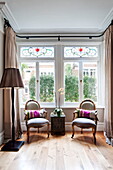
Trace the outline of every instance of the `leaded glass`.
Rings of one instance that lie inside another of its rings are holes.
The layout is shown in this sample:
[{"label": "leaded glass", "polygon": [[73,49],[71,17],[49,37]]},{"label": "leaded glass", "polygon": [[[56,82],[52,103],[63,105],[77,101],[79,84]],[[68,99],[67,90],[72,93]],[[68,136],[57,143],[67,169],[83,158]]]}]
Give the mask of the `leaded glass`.
[{"label": "leaded glass", "polygon": [[21,47],[21,52],[20,56],[23,57],[47,57],[45,58],[50,57],[54,57],[54,47]]},{"label": "leaded glass", "polygon": [[64,47],[64,57],[97,57],[98,51],[96,47]]}]

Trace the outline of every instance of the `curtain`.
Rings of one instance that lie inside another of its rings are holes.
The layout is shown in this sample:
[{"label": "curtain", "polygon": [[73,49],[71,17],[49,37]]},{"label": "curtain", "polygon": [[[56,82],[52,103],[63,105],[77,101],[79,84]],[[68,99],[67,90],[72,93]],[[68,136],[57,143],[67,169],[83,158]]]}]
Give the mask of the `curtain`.
[{"label": "curtain", "polygon": [[[18,68],[17,54],[16,43],[16,37],[15,33],[11,27],[7,27],[6,29],[5,46],[5,68]],[[11,135],[12,131],[12,113],[11,94],[11,90],[9,89],[4,89],[4,120],[4,126],[5,138],[11,138],[12,134]],[[16,138],[20,138],[22,133],[20,122],[20,117],[19,102],[19,98],[18,91],[16,88],[15,93],[15,99],[14,103],[15,109],[15,136]]]},{"label": "curtain", "polygon": [[104,128],[106,140],[107,143],[112,145],[113,147],[113,25],[110,25],[105,34],[105,111],[104,124]]}]

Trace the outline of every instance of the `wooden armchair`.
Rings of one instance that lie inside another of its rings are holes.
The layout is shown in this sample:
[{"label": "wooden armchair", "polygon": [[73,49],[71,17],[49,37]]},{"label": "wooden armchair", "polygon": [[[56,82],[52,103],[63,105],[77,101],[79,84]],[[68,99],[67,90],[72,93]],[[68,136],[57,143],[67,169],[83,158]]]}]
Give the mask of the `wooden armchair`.
[{"label": "wooden armchair", "polygon": [[81,133],[83,133],[83,129],[90,128],[92,128],[94,140],[94,144],[96,144],[96,138],[95,134],[96,136],[97,120],[98,120],[97,116],[97,112],[95,104],[92,100],[85,100],[81,102],[79,108],[80,109],[75,109],[75,111],[73,113],[72,129],[72,139],[74,136],[74,126],[80,127],[81,129]]},{"label": "wooden armchair", "polygon": [[49,121],[47,119],[47,111],[45,109],[41,109],[40,106],[40,105],[37,101],[33,100],[30,100],[26,102],[25,107],[25,118],[27,130],[27,141],[29,144],[29,132],[30,128],[38,128],[38,132],[39,132],[39,128],[43,127],[43,126],[47,125],[47,133],[49,138]]}]

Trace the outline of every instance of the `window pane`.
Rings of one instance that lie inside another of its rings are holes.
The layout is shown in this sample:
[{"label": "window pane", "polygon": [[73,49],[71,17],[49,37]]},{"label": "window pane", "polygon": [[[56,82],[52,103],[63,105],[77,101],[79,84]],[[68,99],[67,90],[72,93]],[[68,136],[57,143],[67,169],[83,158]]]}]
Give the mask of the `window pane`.
[{"label": "window pane", "polygon": [[36,97],[36,73],[35,69],[36,71],[36,67],[35,63],[31,63],[26,62],[22,63],[21,62],[21,67],[22,77],[24,85],[24,89],[21,90],[21,97],[22,101],[21,99],[21,105],[22,103],[24,104],[27,100],[32,99],[34,99],[35,101]]},{"label": "window pane", "polygon": [[64,66],[65,80],[65,102],[78,102],[79,100],[79,89],[78,80],[79,70],[79,66],[77,62],[65,62]]},{"label": "window pane", "polygon": [[64,47],[64,57],[97,57],[98,51],[96,47]]},{"label": "window pane", "polygon": [[39,63],[39,67],[40,83],[40,101],[43,102],[54,102],[54,92],[53,94],[54,90],[54,63],[52,62],[43,63],[45,62],[41,63]]},{"label": "window pane", "polygon": [[47,57],[45,58],[50,57],[48,58],[53,57],[54,57],[54,47],[21,47],[20,54],[21,57],[42,57],[40,58]]},{"label": "window pane", "polygon": [[94,100],[96,103],[97,99],[97,63],[95,62],[89,62],[85,63],[84,61],[83,66],[83,84],[84,82],[83,87],[83,91],[84,99],[88,98]]}]

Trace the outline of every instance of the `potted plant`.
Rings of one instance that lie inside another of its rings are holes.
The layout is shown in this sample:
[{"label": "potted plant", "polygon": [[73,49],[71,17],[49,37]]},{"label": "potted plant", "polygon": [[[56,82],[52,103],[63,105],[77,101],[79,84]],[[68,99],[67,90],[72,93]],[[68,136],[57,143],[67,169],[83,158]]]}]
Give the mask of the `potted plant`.
[{"label": "potted plant", "polygon": [[59,108],[55,108],[54,113],[55,115],[56,113],[59,118],[63,112],[63,110]]}]

